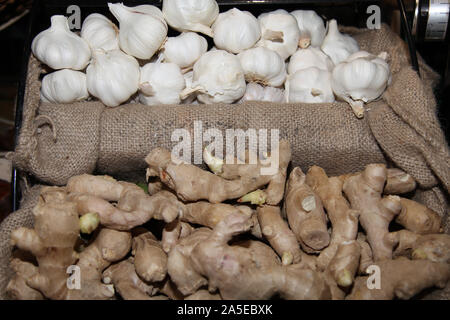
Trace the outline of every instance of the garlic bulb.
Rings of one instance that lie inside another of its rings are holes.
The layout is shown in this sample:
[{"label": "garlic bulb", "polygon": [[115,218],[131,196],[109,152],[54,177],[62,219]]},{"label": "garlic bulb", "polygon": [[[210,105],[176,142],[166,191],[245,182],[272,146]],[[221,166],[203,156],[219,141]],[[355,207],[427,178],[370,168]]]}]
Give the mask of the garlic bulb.
[{"label": "garlic bulb", "polygon": [[238,55],[242,67],[244,71],[246,81],[251,82],[257,82],[267,86],[277,87],[283,85],[287,75],[286,72],[286,66],[284,61],[276,52],[264,47],[257,47],[244,51]]},{"label": "garlic bulb", "polygon": [[141,68],[140,77],[140,82],[139,87],[141,92],[139,96],[141,103],[148,105],[167,104],[180,104],[180,93],[185,87],[185,80],[182,74],[179,66],[173,63],[149,63]]},{"label": "garlic bulb", "polygon": [[161,11],[157,7],[150,5],[142,5],[135,7],[127,7],[120,3],[115,4],[108,3],[109,9],[119,22],[120,27],[119,38],[120,48],[126,53],[140,59],[150,59],[160,48],[167,36],[168,28]]},{"label": "garlic bulb", "polygon": [[239,103],[243,103],[249,101],[263,101],[268,102],[281,103],[285,102],[285,97],[283,89],[276,88],[268,86],[269,87],[264,87],[256,83],[251,83],[247,84],[246,92],[239,102]]},{"label": "garlic bulb", "polygon": [[306,69],[312,67],[316,67],[319,69],[332,72],[334,65],[330,58],[318,48],[313,47],[309,47],[306,49],[299,49],[295,54],[290,57],[288,68],[288,73],[292,74],[299,70]]},{"label": "garlic bulb", "polygon": [[87,89],[86,76],[83,72],[67,69],[62,69],[46,75],[42,80],[41,89],[41,100],[45,102],[60,103],[69,103],[82,100],[87,99],[89,95]]},{"label": "garlic bulb", "polygon": [[249,12],[245,11],[241,11],[235,8],[233,8],[219,15],[212,26],[214,37],[214,42],[217,48],[226,50],[232,53],[238,53],[254,46],[261,36],[261,30],[257,19]]},{"label": "garlic bulb", "polygon": [[119,50],[108,51],[100,50],[96,50],[93,54],[93,58],[91,63],[87,69],[87,87],[90,94],[98,98],[107,106],[113,107],[118,105],[129,99],[138,89],[140,73],[139,65],[136,59],[126,54]]},{"label": "garlic bulb", "polygon": [[208,45],[206,39],[196,33],[192,32],[183,33],[176,37],[169,37],[164,45],[164,60],[167,62],[171,62],[177,64],[180,68],[185,69],[191,67],[207,50]]},{"label": "garlic bulb", "polygon": [[261,14],[258,18],[261,29],[261,39],[257,44],[257,46],[262,46],[277,52],[282,57],[283,61],[296,52],[300,36],[300,32],[298,26],[297,21],[294,16],[293,16],[283,9],[280,9],[275,11]]},{"label": "garlic bulb", "polygon": [[51,24],[50,28],[43,31],[34,38],[32,44],[32,51],[36,58],[53,69],[64,69],[83,70],[87,65],[91,57],[91,52],[88,44],[81,37],[70,31],[67,18],[61,15],[55,15],[51,17]]},{"label": "garlic bulb", "polygon": [[364,51],[360,51],[350,56],[346,61],[339,64],[334,68],[332,75],[332,88],[337,97],[349,103],[357,117],[362,118],[364,114],[364,103],[372,101],[380,97],[388,86],[391,80],[390,68],[387,62],[388,55],[384,52],[376,56]]},{"label": "garlic bulb", "polygon": [[327,54],[336,65],[341,62],[345,60],[352,54],[359,51],[359,47],[355,39],[350,36],[345,34],[341,34],[338,29],[337,22],[335,19],[329,21],[328,32],[322,44],[321,48],[323,52]]},{"label": "garlic bulb", "polygon": [[84,20],[81,31],[81,37],[88,43],[92,50],[98,49],[102,49],[106,51],[119,49],[119,30],[115,24],[107,18],[100,14],[95,13],[91,14]]},{"label": "garlic bulb", "polygon": [[169,25],[176,30],[181,32],[186,31],[191,31],[203,33],[211,37],[213,36],[212,31],[210,27],[213,23],[219,14],[219,6],[215,0],[163,0],[162,10],[164,17]]},{"label": "garlic bulb", "polygon": [[197,98],[200,102],[205,104],[218,102],[231,103],[239,99],[244,95],[246,88],[246,84],[244,76],[244,72],[238,58],[234,55],[222,50],[216,50],[205,53],[195,64],[193,70],[193,82],[191,88],[187,88],[181,93],[181,98],[184,99],[193,93],[198,93]]},{"label": "garlic bulb", "polygon": [[314,47],[320,47],[322,44],[326,33],[326,29],[324,23],[322,19],[315,11],[311,10],[296,10],[290,13],[296,18],[300,32],[300,36],[299,45],[302,48],[308,48],[310,45]]},{"label": "garlic bulb", "polygon": [[331,76],[330,72],[319,69],[315,67],[300,70],[289,76],[285,84],[285,93],[287,102],[319,103],[334,102],[335,100],[331,86]]}]

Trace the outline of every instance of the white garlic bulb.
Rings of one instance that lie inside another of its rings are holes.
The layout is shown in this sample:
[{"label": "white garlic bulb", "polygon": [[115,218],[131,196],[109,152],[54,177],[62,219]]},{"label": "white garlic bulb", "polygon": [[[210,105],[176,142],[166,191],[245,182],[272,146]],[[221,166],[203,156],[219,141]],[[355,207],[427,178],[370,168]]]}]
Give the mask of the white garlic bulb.
[{"label": "white garlic bulb", "polygon": [[388,55],[384,52],[377,56],[364,51],[360,51],[350,56],[346,61],[339,64],[334,68],[332,75],[332,88],[337,97],[349,103],[357,117],[362,118],[364,114],[364,109],[363,104],[378,99],[383,93],[391,80],[390,68],[387,62]]},{"label": "white garlic bulb", "polygon": [[93,59],[86,71],[87,81],[87,87],[90,94],[98,98],[107,106],[113,107],[119,105],[129,99],[138,89],[140,74],[140,70],[139,65],[136,59],[126,54],[119,50],[106,51],[102,50],[96,50],[93,54]]},{"label": "white garlic bulb", "polygon": [[340,33],[337,25],[337,21],[333,19],[329,21],[327,34],[322,44],[321,48],[323,52],[327,54],[336,65],[341,62],[345,60],[352,54],[360,50],[357,41],[348,35]]},{"label": "white garlic bulb", "polygon": [[290,57],[288,68],[288,73],[292,74],[299,70],[306,69],[312,67],[316,67],[319,69],[331,72],[334,68],[334,64],[329,57],[318,48],[313,47],[309,47],[305,49],[299,49],[295,54]]},{"label": "white garlic bulb", "polygon": [[298,26],[297,21],[294,16],[293,16],[283,9],[280,9],[275,11],[261,14],[258,18],[261,29],[261,38],[257,45],[258,46],[262,46],[277,52],[282,57],[283,61],[296,52],[300,36],[300,32]]},{"label": "white garlic bulb", "polygon": [[268,102],[281,103],[285,102],[284,90],[282,89],[271,87],[270,86],[264,87],[256,83],[251,82],[247,84],[246,92],[239,102],[239,103],[243,103],[249,101],[263,101]]},{"label": "white garlic bulb", "polygon": [[208,45],[206,39],[196,33],[192,32],[183,33],[176,37],[169,37],[164,45],[164,61],[174,63],[178,65],[181,69],[185,69],[191,67],[207,50]]},{"label": "white garlic bulb", "polygon": [[244,95],[246,88],[246,84],[243,70],[238,58],[234,55],[222,50],[215,50],[205,53],[195,64],[193,70],[193,82],[191,88],[187,88],[181,93],[181,98],[184,99],[193,93],[197,93],[197,98],[199,102],[207,104],[220,102],[227,103],[232,103],[240,98]]},{"label": "white garlic bulb", "polygon": [[331,86],[331,76],[330,72],[319,69],[315,67],[300,70],[289,76],[285,84],[285,93],[287,102],[320,103],[325,103],[334,102],[335,100]]},{"label": "white garlic bulb", "polygon": [[212,26],[214,37],[214,42],[217,48],[226,50],[232,53],[239,53],[254,46],[261,36],[261,30],[257,19],[248,11],[240,11],[239,9],[233,8],[219,15]]},{"label": "white garlic bulb", "polygon": [[185,87],[185,80],[182,74],[179,66],[173,63],[149,63],[141,68],[139,90],[140,88],[140,95],[139,95],[141,103],[148,105],[167,104],[180,104],[180,93]]},{"label": "white garlic bulb", "polygon": [[98,49],[102,49],[106,51],[119,49],[119,30],[115,24],[106,17],[100,14],[94,13],[88,16],[83,22],[81,33],[81,37],[88,43],[92,50]]},{"label": "white garlic bulb", "polygon": [[120,3],[115,4],[107,3],[111,12],[119,22],[120,31],[119,32],[119,40],[120,48],[126,53],[140,59],[150,59],[160,48],[167,36],[168,28],[161,11],[157,7],[150,5],[142,5],[135,7],[127,7]]},{"label": "white garlic bulb", "polygon": [[50,28],[43,31],[34,38],[32,44],[32,51],[36,58],[53,69],[64,69],[83,70],[87,65],[91,57],[91,52],[88,44],[81,37],[70,31],[67,18],[61,15],[55,15],[51,17],[51,24]]},{"label": "white garlic bulb", "polygon": [[302,48],[308,48],[310,45],[314,47],[320,47],[322,44],[325,37],[326,31],[325,27],[324,22],[320,16],[316,12],[312,10],[296,10],[290,13],[296,18],[300,32],[300,36],[299,45]]},{"label": "white garlic bulb", "polygon": [[246,82],[255,82],[260,83],[266,86],[270,86],[277,87],[283,85],[287,75],[286,72],[286,66],[284,60],[276,52],[264,47],[257,47],[244,51],[238,55],[242,67],[244,71]]},{"label": "white garlic bulb", "polygon": [[41,90],[40,92],[42,101],[54,103],[71,103],[73,102],[87,99],[89,95],[87,89],[86,76],[83,72],[66,69],[62,69],[48,74],[42,79]]},{"label": "white garlic bulb", "polygon": [[200,32],[211,37],[214,36],[210,27],[213,23],[219,14],[219,6],[215,0],[163,0],[162,11],[167,22],[171,27],[180,32],[189,31]]}]

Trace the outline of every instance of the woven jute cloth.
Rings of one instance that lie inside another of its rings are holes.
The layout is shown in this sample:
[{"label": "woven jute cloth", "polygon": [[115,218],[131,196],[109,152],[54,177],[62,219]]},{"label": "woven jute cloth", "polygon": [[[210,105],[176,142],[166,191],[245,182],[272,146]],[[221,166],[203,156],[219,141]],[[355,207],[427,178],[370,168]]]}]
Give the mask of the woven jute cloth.
[{"label": "woven jute cloth", "polygon": [[[121,179],[136,180],[145,178],[145,156],[154,148],[159,146],[170,148],[176,143],[171,140],[174,129],[186,128],[193,137],[194,121],[201,121],[204,130],[211,128],[222,130],[230,129],[279,129],[281,137],[289,140],[292,147],[292,166],[299,166],[305,171],[313,164],[321,166],[331,175],[360,171],[369,163],[383,163],[403,169],[415,178],[420,186],[413,198],[436,211],[443,217],[445,232],[449,232],[447,197],[450,190],[449,149],[436,114],[436,103],[432,89],[440,78],[419,58],[421,77],[411,69],[407,45],[384,24],[380,30],[367,30],[352,28],[342,28],[357,40],[361,48],[374,54],[386,51],[389,55],[392,74],[392,83],[381,99],[366,105],[367,112],[365,118],[360,120],[355,117],[346,103],[338,102],[330,104],[280,104],[253,102],[238,105],[146,106],[139,104],[128,104],[114,108],[106,108],[98,100],[64,105],[39,103],[40,78],[43,68],[34,57],[30,58],[25,99],[23,122],[15,152],[10,156],[16,167],[51,185],[64,185],[71,176],[83,173],[109,174]],[[2,232],[0,271],[1,275],[0,296],[4,296],[5,281],[9,276],[7,263],[11,250],[8,239],[10,230],[21,225],[28,225],[32,221],[30,210],[25,209],[23,204],[22,209],[12,214],[0,227]],[[434,292],[431,298],[450,298],[449,290]]]}]

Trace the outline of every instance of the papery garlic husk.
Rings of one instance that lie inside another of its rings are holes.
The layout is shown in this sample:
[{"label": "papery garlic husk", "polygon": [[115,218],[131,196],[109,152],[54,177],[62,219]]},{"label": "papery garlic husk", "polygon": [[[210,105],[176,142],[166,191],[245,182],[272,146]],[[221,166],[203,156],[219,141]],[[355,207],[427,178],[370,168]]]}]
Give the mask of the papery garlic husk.
[{"label": "papery garlic husk", "polygon": [[257,47],[245,51],[237,55],[244,71],[246,82],[256,82],[268,86],[278,87],[284,84],[287,75],[285,62],[276,52],[264,47]]},{"label": "papery garlic husk", "polygon": [[66,69],[62,69],[48,74],[42,79],[41,90],[40,92],[42,101],[54,103],[70,103],[87,99],[89,96],[87,89],[86,76],[83,72]]},{"label": "papery garlic husk", "polygon": [[292,103],[328,103],[336,101],[331,87],[331,73],[327,71],[321,70],[315,67],[300,70],[291,75],[289,75],[285,84],[285,91],[286,101]]},{"label": "papery garlic husk", "polygon": [[87,87],[90,94],[98,98],[107,106],[112,107],[117,106],[126,101],[138,90],[140,74],[139,64],[135,58],[126,54],[119,50],[106,51],[102,50],[96,50],[93,54],[93,59],[86,71],[87,81]]},{"label": "papery garlic husk", "polygon": [[256,83],[252,82],[247,84],[246,92],[245,92],[244,96],[240,99],[238,103],[243,103],[249,101],[261,101],[277,103],[281,103],[285,102],[285,97],[284,90],[282,89],[271,87],[269,86],[265,87]]},{"label": "papery garlic husk", "polygon": [[141,68],[139,90],[140,88],[140,95],[139,95],[141,103],[147,105],[170,104],[179,104],[181,100],[180,97],[180,93],[186,86],[184,77],[179,66],[174,63],[149,63]]},{"label": "papery garlic husk", "polygon": [[297,52],[292,55],[289,61],[288,68],[288,73],[292,74],[299,70],[306,69],[312,67],[316,67],[319,69],[331,72],[334,68],[334,64],[330,58],[318,48],[313,47],[309,47],[305,49],[298,49]]},{"label": "papery garlic husk", "polygon": [[212,26],[214,37],[214,42],[217,48],[225,50],[232,53],[239,53],[254,46],[261,36],[261,32],[258,20],[248,11],[240,11],[239,9],[233,8],[219,15]]},{"label": "papery garlic husk", "polygon": [[298,42],[300,37],[300,33],[297,22],[294,16],[293,16],[283,9],[280,9],[275,11],[261,14],[258,18],[261,29],[261,38],[257,45],[258,46],[262,46],[277,52],[281,56],[284,61],[290,56],[295,53],[298,47]]},{"label": "papery garlic husk", "polygon": [[102,49],[106,51],[119,49],[119,30],[115,24],[106,17],[100,14],[94,13],[88,16],[83,22],[81,33],[81,37],[88,43],[92,50],[98,49]]},{"label": "papery garlic husk", "polygon": [[91,52],[88,43],[76,34],[70,31],[68,21],[66,17],[61,15],[55,15],[51,17],[51,24],[50,28],[43,31],[34,38],[32,44],[32,51],[36,58],[53,69],[66,69],[81,70],[85,68],[89,62],[91,57]]},{"label": "papery garlic husk", "polygon": [[176,37],[169,37],[164,45],[164,61],[169,62],[175,63],[182,69],[186,69],[192,67],[195,62],[207,51],[208,44],[205,38],[193,32],[187,32],[183,33]]},{"label": "papery garlic husk", "polygon": [[[183,75],[185,82],[185,87],[188,88],[192,88],[193,78],[193,71],[189,71],[183,74]],[[184,104],[198,104],[198,102],[196,99],[196,95],[192,94],[183,99],[181,103]]]},{"label": "papery garlic husk", "polygon": [[310,45],[314,47],[320,47],[322,44],[326,34],[326,30],[323,19],[313,10],[296,10],[290,13],[296,18],[300,32],[299,47],[302,48],[308,48]]},{"label": "papery garlic husk", "polygon": [[186,88],[182,93],[180,98],[185,99],[191,94],[197,93],[197,99],[202,103],[208,104],[221,102],[226,103],[232,103],[240,98],[244,95],[246,88],[246,84],[243,70],[238,57],[223,50],[216,50],[205,53],[195,64],[193,70],[193,82],[190,88]]},{"label": "papery garlic husk", "polygon": [[328,55],[331,59],[335,65],[345,60],[352,54],[359,51],[359,47],[357,42],[349,35],[340,33],[338,27],[336,20],[333,19],[328,22],[328,31],[326,36],[323,42],[321,47],[322,51]]},{"label": "papery garlic husk", "polygon": [[165,19],[170,26],[176,30],[181,32],[190,31],[199,32],[207,35],[213,37],[212,31],[210,27],[213,23],[219,14],[219,6],[215,0],[163,0],[162,11]]},{"label": "papery garlic husk", "polygon": [[361,119],[364,115],[364,103],[378,99],[384,92],[391,80],[391,75],[389,66],[387,62],[388,56],[386,52],[381,53],[377,56],[364,51],[360,51],[350,56],[346,61],[337,65],[334,69],[332,75],[332,88],[337,97],[349,103],[356,116]]},{"label": "papery garlic husk", "polygon": [[126,53],[140,59],[150,59],[160,48],[167,36],[168,28],[161,11],[157,7],[150,5],[142,5],[134,7],[129,7],[125,6],[121,3],[114,4],[108,3],[109,9],[119,22],[120,31],[119,32],[119,40],[120,48]]}]

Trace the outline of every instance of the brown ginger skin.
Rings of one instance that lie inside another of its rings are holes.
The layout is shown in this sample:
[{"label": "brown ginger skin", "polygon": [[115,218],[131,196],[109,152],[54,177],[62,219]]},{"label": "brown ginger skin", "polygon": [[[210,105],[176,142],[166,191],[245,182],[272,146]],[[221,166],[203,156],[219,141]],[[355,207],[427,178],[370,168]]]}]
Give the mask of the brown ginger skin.
[{"label": "brown ginger skin", "polygon": [[[145,160],[148,164],[151,172],[157,172],[161,181],[177,193],[178,197],[184,201],[196,201],[204,199],[212,203],[220,203],[227,200],[240,198],[248,193],[267,185],[267,190],[268,194],[274,194],[274,202],[281,200],[283,194],[284,186],[281,182],[281,177],[285,171],[290,160],[290,147],[288,141],[281,141],[279,151],[279,166],[274,174],[261,174],[260,170],[251,170],[252,174],[241,174],[238,179],[228,180],[220,176],[204,170],[194,165],[180,162],[181,161],[173,161],[170,151],[160,148],[153,149]],[[268,201],[272,202],[268,196]]]},{"label": "brown ginger skin", "polygon": [[162,234],[161,245],[164,252],[168,253],[177,244],[179,240],[191,234],[195,229],[188,223],[182,221],[178,218],[171,222],[166,224],[163,229]]},{"label": "brown ginger skin", "polygon": [[[85,174],[69,178],[66,189],[70,193],[69,198],[76,203],[80,216],[91,212],[95,212],[99,214],[101,224],[109,228],[120,230],[129,230],[145,223],[152,218],[165,221],[170,222],[177,218],[182,211],[183,205],[174,195],[167,191],[162,191],[150,196],[142,189],[136,185],[130,183],[118,181],[108,176],[96,176]],[[116,206],[112,205],[109,201],[117,202]]]},{"label": "brown ginger skin", "polygon": [[295,167],[291,173],[288,180],[284,208],[290,227],[296,236],[303,249],[309,253],[318,252],[330,244],[330,236],[327,229],[327,223],[321,199],[306,183],[306,176],[299,167]]},{"label": "brown ginger skin", "polygon": [[358,277],[350,295],[345,299],[354,300],[390,300],[395,298],[404,299],[410,299],[423,290],[427,288],[435,287],[443,288],[450,279],[450,265],[442,263],[437,263],[426,260],[410,260],[403,257],[393,260],[384,260],[375,263],[379,267],[381,272],[380,279],[380,289],[369,289],[367,283],[368,277]]},{"label": "brown ginger skin", "polygon": [[149,283],[161,281],[165,279],[167,272],[167,255],[163,250],[161,244],[151,232],[141,230],[141,233],[133,238],[132,247],[132,253],[134,256],[134,263],[137,274],[144,280]]},{"label": "brown ginger skin", "polygon": [[343,189],[353,209],[357,210],[360,214],[360,221],[362,226],[366,232],[368,242],[371,247],[375,261],[386,259],[392,259],[393,244],[386,238],[389,232],[389,224],[401,210],[401,205],[399,197],[395,196],[388,196],[382,199],[382,194],[387,174],[385,164],[371,164],[366,167],[364,171],[348,178],[344,182]]},{"label": "brown ginger skin", "polygon": [[367,240],[366,236],[362,233],[358,233],[357,240],[356,240],[360,247],[360,262],[359,267],[358,274],[367,274],[367,269],[370,265],[374,264],[372,250]]},{"label": "brown ginger skin", "polygon": [[397,216],[395,221],[407,229],[416,233],[425,234],[437,233],[441,232],[441,217],[437,213],[421,204],[415,201],[404,198],[400,198],[402,208],[399,215]]},{"label": "brown ginger skin", "polygon": [[415,190],[417,185],[416,182],[412,176],[402,170],[395,168],[388,168],[387,171],[387,179],[386,184],[384,188],[384,194],[391,195],[395,195],[404,194]]},{"label": "brown ginger skin", "polygon": [[435,262],[447,263],[450,264],[450,235],[444,234],[427,234],[425,235],[417,234],[407,230],[402,230],[388,234],[389,238],[396,246],[394,253],[394,257],[403,256],[409,256],[413,259],[426,259]]},{"label": "brown ginger skin", "polygon": [[[358,228],[358,212],[351,209],[350,205],[343,195],[343,184],[342,180],[336,177],[328,177],[324,170],[317,166],[312,166],[309,170],[306,176],[306,182],[320,197],[332,225],[331,239],[329,246],[322,250],[317,260],[318,267],[322,270],[330,267],[337,283],[342,286],[347,286],[351,285],[348,279],[353,279],[355,269],[354,265],[359,263],[359,249],[351,243],[356,239]],[[338,251],[344,251],[350,255],[344,260],[341,253],[334,259],[337,252],[342,244],[342,248]],[[339,261],[338,266],[333,264]],[[341,277],[345,274],[345,279]]]},{"label": "brown ginger skin", "polygon": [[23,271],[30,270],[34,270],[33,266],[27,266],[28,262],[22,261],[16,258],[11,260],[10,267],[16,274],[12,277],[7,286],[6,291],[10,297],[14,300],[42,300],[46,298],[38,291],[28,286],[25,279],[32,276],[29,274],[23,274],[19,275],[20,269],[21,267]]}]

